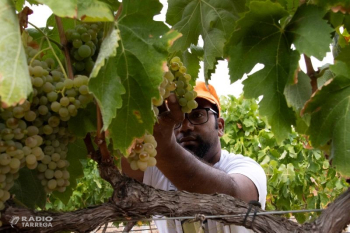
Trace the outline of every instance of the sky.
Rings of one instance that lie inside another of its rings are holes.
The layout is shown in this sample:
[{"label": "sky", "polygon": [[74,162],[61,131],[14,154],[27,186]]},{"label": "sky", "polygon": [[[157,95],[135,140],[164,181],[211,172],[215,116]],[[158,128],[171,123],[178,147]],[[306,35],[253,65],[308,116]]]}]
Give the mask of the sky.
[{"label": "sky", "polygon": [[[214,74],[212,74],[211,79],[209,83],[214,86],[219,96],[224,95],[233,95],[237,97],[243,92],[243,88],[242,81],[248,77],[245,75],[239,80],[232,84],[231,83],[229,77],[227,65],[227,60],[224,61],[219,61]],[[35,13],[29,16],[29,22],[30,22],[39,27],[44,27],[46,24],[46,19],[53,13],[48,7],[43,5],[39,6],[33,6],[29,6]],[[331,52],[328,52],[324,60],[320,61],[313,57],[311,57],[312,62],[315,70],[319,67],[326,63],[330,63],[333,64],[333,57]],[[159,0],[163,4],[163,8],[160,15],[155,16],[154,19],[160,21],[165,21],[165,14],[167,10],[167,0]],[[204,71],[203,62],[201,62],[201,68],[199,74],[199,80],[204,81]],[[263,64],[257,64],[250,73],[251,74],[263,68]],[[302,71],[306,72],[305,63],[302,57],[299,63]],[[203,45],[203,41],[199,38],[198,45]]]}]

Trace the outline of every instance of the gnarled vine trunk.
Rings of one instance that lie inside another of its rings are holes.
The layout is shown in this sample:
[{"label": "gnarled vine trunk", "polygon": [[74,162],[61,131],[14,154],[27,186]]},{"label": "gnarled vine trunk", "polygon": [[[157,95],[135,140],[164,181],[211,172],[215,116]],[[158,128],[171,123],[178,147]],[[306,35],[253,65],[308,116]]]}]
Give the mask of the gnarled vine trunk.
[{"label": "gnarled vine trunk", "polygon": [[[153,215],[160,215],[176,217],[185,216],[193,216],[197,214],[208,215],[235,215],[237,216],[226,218],[221,218],[217,220],[226,224],[230,224],[243,225],[243,221],[249,207],[250,206],[246,203],[227,195],[217,194],[212,195],[191,193],[182,191],[173,191],[169,192],[152,188],[127,177],[121,175],[112,163],[104,163],[99,168],[102,177],[111,183],[115,191],[113,195],[108,202],[101,205],[71,212],[64,212],[60,213],[45,211],[35,211],[11,205],[7,207],[2,215],[2,219],[4,226],[0,229],[7,229],[11,228],[9,222],[13,216],[19,216],[20,220],[13,229],[29,232],[55,232],[65,230],[80,232],[89,232],[106,223],[113,221],[117,221],[134,220],[151,217]],[[248,217],[246,223],[246,227],[252,229],[256,232],[274,232],[278,233],[289,232],[339,232],[347,226],[350,222],[350,188],[331,204],[321,215],[317,220],[311,223],[299,224],[278,216],[268,215],[257,215],[252,223],[252,217]],[[48,216],[52,217],[52,227],[30,227],[24,226],[21,222],[21,216],[32,217],[41,216]],[[259,209],[258,212],[264,212]]]}]

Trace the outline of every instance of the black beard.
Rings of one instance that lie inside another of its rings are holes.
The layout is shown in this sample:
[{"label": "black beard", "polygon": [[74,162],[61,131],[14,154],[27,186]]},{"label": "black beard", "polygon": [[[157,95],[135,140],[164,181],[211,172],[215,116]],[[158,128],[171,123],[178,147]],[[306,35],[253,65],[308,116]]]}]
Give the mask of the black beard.
[{"label": "black beard", "polygon": [[184,146],[184,148],[196,156],[202,159],[207,153],[210,149],[211,148],[211,144],[207,142],[204,141],[200,136],[196,136],[196,141],[197,141],[199,146],[197,147],[193,145]]}]

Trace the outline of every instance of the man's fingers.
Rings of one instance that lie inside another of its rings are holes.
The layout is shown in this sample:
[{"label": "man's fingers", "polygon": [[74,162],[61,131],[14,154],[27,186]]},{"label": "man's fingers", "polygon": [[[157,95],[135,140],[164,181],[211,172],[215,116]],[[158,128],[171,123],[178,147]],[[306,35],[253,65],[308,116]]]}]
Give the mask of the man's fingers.
[{"label": "man's fingers", "polygon": [[181,123],[184,119],[184,115],[181,109],[181,107],[178,103],[175,94],[171,94],[164,102],[165,104],[161,106],[161,108],[157,107],[160,111],[160,113],[158,119],[158,123],[160,124],[164,124],[169,126],[172,127],[176,124]]},{"label": "man's fingers", "polygon": [[184,114],[181,109],[181,107],[178,102],[176,98],[175,94],[171,94],[168,98],[168,100],[167,104],[172,116],[173,120],[177,123],[181,123],[184,119]]}]

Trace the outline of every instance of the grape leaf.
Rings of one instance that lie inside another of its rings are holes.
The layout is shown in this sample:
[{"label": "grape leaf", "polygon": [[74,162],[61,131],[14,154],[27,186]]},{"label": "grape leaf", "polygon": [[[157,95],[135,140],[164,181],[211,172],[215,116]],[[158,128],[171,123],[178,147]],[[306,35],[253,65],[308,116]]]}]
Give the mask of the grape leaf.
[{"label": "grape leaf", "polygon": [[350,73],[350,69],[349,64],[348,66],[345,62],[339,61],[338,60],[335,64],[330,66],[330,70],[337,75],[341,75],[348,76]]},{"label": "grape leaf", "polygon": [[37,177],[37,170],[30,170],[25,167],[19,170],[19,178],[15,182],[13,187],[11,188],[10,192],[15,195],[15,198],[28,207],[33,209],[37,207],[43,208],[45,206],[46,198],[46,194],[40,180]]},{"label": "grape leaf", "polygon": [[350,108],[350,79],[343,76],[336,76],[328,85],[324,85],[321,90],[317,91],[315,95],[308,102],[303,110],[303,113],[312,113],[310,127],[308,132],[311,142],[314,147],[319,147],[326,144],[332,138],[331,151],[331,156],[333,159],[332,165],[334,165],[338,171],[347,176],[349,176],[350,172],[348,168],[350,165]]},{"label": "grape leaf", "polygon": [[202,36],[204,43],[204,74],[207,81],[210,77],[208,71],[214,69],[214,64],[216,61],[216,57],[222,57],[224,45],[227,40],[234,29],[233,25],[238,18],[240,13],[244,12],[246,10],[244,1],[242,0],[235,1],[223,0],[219,1],[211,0],[196,0],[188,1],[170,0],[168,11],[166,17],[166,22],[173,26],[173,29],[178,30],[183,36],[177,40],[170,49],[170,52],[180,51],[184,51],[192,44],[197,44],[200,35]]},{"label": "grape leaf", "polygon": [[288,105],[288,106],[293,107],[294,111],[298,113],[300,113],[301,109],[303,108],[305,103],[309,100],[312,94],[312,88],[310,83],[310,79],[304,72],[300,71],[299,70],[298,75],[297,83],[292,85],[287,85],[284,91]]},{"label": "grape leaf", "polygon": [[237,23],[236,31],[232,35],[231,39],[227,46],[227,52],[229,56],[229,68],[230,78],[232,83],[243,77],[243,73],[249,73],[254,66],[258,63],[265,64],[263,69],[251,75],[243,82],[245,97],[250,98],[256,98],[262,95],[264,96],[259,105],[259,111],[262,116],[266,116],[269,124],[270,124],[278,142],[280,142],[287,137],[295,120],[294,113],[288,106],[284,95],[284,91],[286,84],[293,80],[299,57],[298,52],[291,50],[291,42],[285,34],[284,28],[279,24],[279,20],[284,17],[288,16],[288,12],[283,9],[278,3],[254,1],[250,5],[250,11],[241,19]]},{"label": "grape leaf", "polygon": [[45,4],[50,7],[53,13],[54,14],[63,18],[66,17],[72,18],[76,18],[86,22],[101,21],[113,21],[114,19],[112,11],[113,6],[112,8],[108,2],[104,1],[104,2],[97,0],[65,0],[63,5],[61,1],[53,0],[36,0],[40,3]]},{"label": "grape leaf", "polygon": [[323,9],[313,5],[308,5],[304,4],[298,8],[296,12],[288,25],[286,29],[287,34],[292,37],[293,43],[298,51],[305,54],[310,57],[313,56],[320,60],[324,59],[323,58],[329,50],[329,46],[332,42],[330,33],[334,31],[331,27],[323,17],[325,14],[327,12]]},{"label": "grape leaf", "polygon": [[15,7],[18,12],[22,11],[25,1],[26,0],[16,0],[14,1],[15,3]]},{"label": "grape leaf", "polygon": [[90,75],[90,79],[96,77],[99,72],[100,68],[105,64],[105,60],[106,60],[110,57],[116,56],[117,48],[118,47],[119,35],[118,30],[114,29],[104,38],[100,48],[99,53],[97,58],[93,69]]},{"label": "grape leaf", "polygon": [[321,6],[328,7],[332,7],[343,6],[345,8],[349,8],[350,6],[350,1],[348,0],[343,1],[345,0],[314,0],[315,3]]},{"label": "grape leaf", "polygon": [[87,106],[87,107],[83,109],[79,109],[78,112],[77,116],[71,118],[68,123],[69,129],[74,135],[80,138],[84,138],[88,132],[96,132],[97,128],[97,117],[96,106],[92,103]]},{"label": "grape leaf", "polygon": [[183,62],[184,64],[187,68],[187,73],[191,75],[192,79],[190,80],[190,84],[193,86],[195,86],[196,79],[198,78],[198,75],[200,67],[200,57],[194,51],[194,49],[191,49],[191,52],[187,51],[186,50],[183,54]]},{"label": "grape leaf", "polygon": [[83,140],[81,139],[77,139],[74,143],[70,143],[68,146],[68,150],[67,159],[70,165],[67,169],[70,174],[70,176],[69,180],[70,184],[66,189],[66,191],[62,193],[57,191],[53,192],[54,196],[58,198],[59,198],[66,206],[77,184],[76,181],[77,178],[83,177],[84,173],[83,171],[83,167],[80,161],[80,159],[86,159],[88,153],[85,145]]},{"label": "grape leaf", "polygon": [[121,95],[125,93],[125,89],[122,83],[120,78],[117,74],[117,57],[110,57],[107,62],[102,68],[98,74],[96,78],[90,79],[89,84],[89,89],[94,95],[100,107],[103,120],[103,129],[106,130],[109,126],[112,120],[112,119],[116,117],[116,110],[122,107],[122,99]]},{"label": "grape leaf", "polygon": [[20,102],[23,102],[32,91],[32,87],[28,69],[27,60],[25,54],[24,48],[22,44],[20,30],[18,21],[12,1],[8,0],[0,1],[0,10],[1,8],[0,17],[0,57],[3,59],[0,59],[0,98],[3,105],[4,106],[14,105]]},{"label": "grape leaf", "polygon": [[125,89],[122,84],[120,78],[117,74],[117,63],[116,54],[118,45],[119,37],[117,29],[113,29],[109,35],[105,38],[101,46],[99,54],[92,72],[90,75],[89,89],[94,95],[100,107],[102,115],[103,121],[103,129],[106,130],[109,126],[112,120],[116,115],[116,109],[122,107],[122,102],[121,95],[125,93]]},{"label": "grape leaf", "polygon": [[338,56],[337,56],[335,60],[336,60],[335,64],[330,66],[330,70],[336,74],[339,75],[343,75],[348,77],[350,74],[350,47],[349,45],[342,48],[343,47],[338,46],[339,50]]},{"label": "grape leaf", "polygon": [[109,128],[115,149],[119,149],[124,155],[134,138],[143,136],[146,131],[153,133],[154,115],[152,108],[152,97],[159,98],[159,92],[158,88],[161,82],[167,59],[167,53],[163,50],[169,47],[172,42],[179,35],[175,31],[171,33],[166,33],[169,29],[163,22],[153,21],[153,16],[159,13],[162,6],[157,0],[148,0],[146,1],[127,1],[123,2],[123,11],[118,21],[117,27],[120,32],[120,43],[117,52],[116,63],[117,74],[120,78],[126,92],[122,97],[123,106],[119,109]]}]

